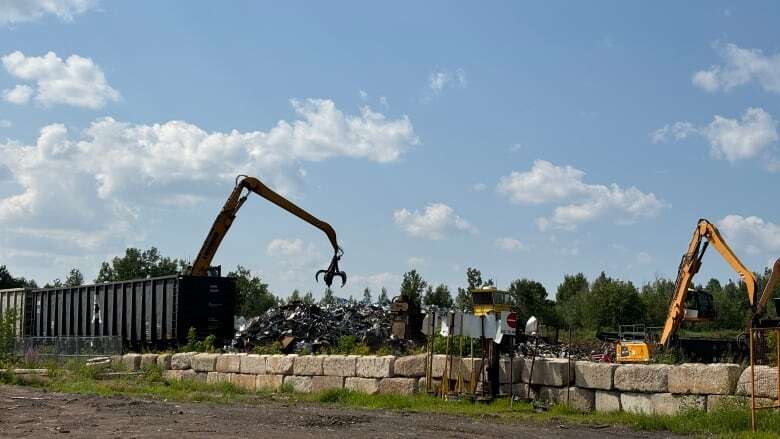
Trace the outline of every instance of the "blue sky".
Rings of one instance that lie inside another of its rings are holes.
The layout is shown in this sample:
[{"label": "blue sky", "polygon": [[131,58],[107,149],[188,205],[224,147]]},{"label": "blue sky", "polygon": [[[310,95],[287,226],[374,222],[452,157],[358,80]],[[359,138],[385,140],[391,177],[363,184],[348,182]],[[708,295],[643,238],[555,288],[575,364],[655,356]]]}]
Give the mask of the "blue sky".
[{"label": "blue sky", "polygon": [[[228,4],[67,0],[45,2],[12,0],[0,3],[0,264],[42,283],[63,275],[74,265],[92,279],[102,261],[130,246],[157,246],[167,256],[193,258],[239,172],[256,175],[335,227],[346,252],[342,264],[351,280],[338,295],[359,295],[364,286],[396,293],[402,272],[416,267],[429,282],[463,285],[465,268],[474,265],[503,286],[520,276],[540,280],[552,293],[565,274],[582,271],[591,279],[601,271],[640,284],[659,276],[672,277],[698,218],[714,221],[743,261],[756,271],[780,255],[780,212],[774,192],[780,171],[776,119],[780,117],[780,49],[777,26],[778,6],[770,1],[747,5],[733,2],[628,4],[619,1],[594,4],[497,2],[476,7],[448,2],[394,2],[388,5],[234,2]],[[276,294],[287,295],[293,288],[322,294],[312,272],[327,265],[330,251],[323,234],[256,197],[246,204],[214,261],[228,268],[241,264],[262,275]],[[733,277],[727,265],[710,254],[698,279]]]}]

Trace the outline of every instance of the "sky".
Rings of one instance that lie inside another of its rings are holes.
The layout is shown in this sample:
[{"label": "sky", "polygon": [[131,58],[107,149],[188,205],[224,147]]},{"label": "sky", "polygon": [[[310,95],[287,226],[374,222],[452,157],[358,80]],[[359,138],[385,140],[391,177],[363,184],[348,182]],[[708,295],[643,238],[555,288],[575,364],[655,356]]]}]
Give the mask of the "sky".
[{"label": "sky", "polygon": [[[780,204],[774,191],[780,176],[777,123],[780,114],[780,5],[773,2],[652,2],[495,2],[477,5],[442,1],[369,4],[362,2],[174,2],[87,0],[0,0],[0,266],[44,284],[77,267],[91,280],[103,261],[124,253],[125,247],[157,247],[166,256],[193,259],[239,174],[254,175],[335,228],[345,253],[340,264],[350,278],[338,296],[360,296],[366,286],[396,295],[403,272],[415,268],[430,283],[464,286],[466,267],[476,267],[503,288],[518,277],[541,281],[552,297],[565,274],[582,272],[592,280],[601,272],[641,285],[660,276],[673,278],[699,217],[712,220],[747,267],[760,272],[780,255]],[[213,262],[228,271],[240,264],[262,276],[275,294],[286,296],[294,289],[321,295],[325,285],[314,281],[314,271],[326,267],[333,253],[323,233],[256,196],[243,207]],[[714,252],[706,257],[698,279],[736,277]]]}]

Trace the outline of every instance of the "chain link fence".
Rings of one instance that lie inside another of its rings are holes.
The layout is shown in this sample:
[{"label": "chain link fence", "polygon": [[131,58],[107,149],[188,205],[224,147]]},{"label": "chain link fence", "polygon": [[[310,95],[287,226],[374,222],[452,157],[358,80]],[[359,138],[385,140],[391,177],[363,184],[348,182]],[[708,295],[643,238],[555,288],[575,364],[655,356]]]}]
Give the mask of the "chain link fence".
[{"label": "chain link fence", "polygon": [[97,356],[118,355],[123,353],[123,344],[120,336],[100,336],[96,337],[27,337],[17,338],[15,344],[15,354],[34,363],[37,360],[53,360],[63,362],[72,359],[86,359]]}]

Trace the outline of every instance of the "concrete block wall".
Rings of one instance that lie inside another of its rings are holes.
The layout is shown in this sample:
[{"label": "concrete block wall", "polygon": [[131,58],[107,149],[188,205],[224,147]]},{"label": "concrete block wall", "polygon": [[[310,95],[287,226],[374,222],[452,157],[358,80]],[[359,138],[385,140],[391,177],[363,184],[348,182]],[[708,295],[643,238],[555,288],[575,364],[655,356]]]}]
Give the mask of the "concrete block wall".
[{"label": "concrete block wall", "polygon": [[[750,369],[735,364],[625,365],[538,358],[533,362],[527,358],[515,358],[510,368],[508,359],[502,359],[500,365],[501,392],[524,395],[529,392],[534,398],[556,404],[564,404],[581,411],[623,411],[649,414],[668,415],[692,408],[707,411],[715,410],[720,404],[750,401]],[[169,380],[196,380],[212,383],[228,382],[247,390],[279,390],[284,384],[299,392],[315,392],[343,388],[370,394],[412,394],[425,391],[426,355],[398,356],[218,354],[188,352],[171,354],[128,354],[111,358],[111,364],[132,371],[155,365],[164,370],[163,376]],[[453,358],[451,367],[444,354],[433,357],[433,385],[438,386],[449,368],[453,380],[460,374],[468,382],[473,369],[480,369],[481,359]],[[758,405],[772,405],[778,398],[777,368],[757,366],[755,371]]]}]

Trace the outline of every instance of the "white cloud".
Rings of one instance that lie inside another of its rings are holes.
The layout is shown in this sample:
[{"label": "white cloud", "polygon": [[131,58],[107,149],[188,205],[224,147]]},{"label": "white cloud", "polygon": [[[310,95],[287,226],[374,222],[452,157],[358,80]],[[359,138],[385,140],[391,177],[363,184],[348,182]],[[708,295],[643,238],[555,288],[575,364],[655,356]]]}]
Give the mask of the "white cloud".
[{"label": "white cloud", "polygon": [[650,253],[644,251],[640,251],[636,256],[636,259],[637,263],[642,264],[649,264],[653,262],[654,260],[653,256],[649,254]]},{"label": "white cloud", "polygon": [[367,92],[361,89],[359,92],[361,99],[365,101],[366,100],[367,100],[369,96]]},{"label": "white cloud", "polygon": [[305,268],[322,262],[323,257],[315,245],[311,243],[305,243],[301,238],[291,239],[286,239],[278,238],[271,241],[268,245],[266,250],[269,255],[282,262],[283,265],[295,268]]},{"label": "white cloud", "polygon": [[494,240],[494,245],[498,248],[505,251],[512,252],[520,251],[525,249],[526,247],[522,242],[514,238],[509,237],[505,237]]},{"label": "white cloud", "polygon": [[469,84],[466,78],[465,71],[461,68],[453,70],[444,69],[435,71],[429,74],[429,89],[435,94],[441,93],[445,88],[458,87],[465,87]]},{"label": "white cloud", "polygon": [[412,267],[423,267],[427,265],[427,262],[425,258],[419,257],[411,257],[407,260],[407,264]]},{"label": "white cloud", "polygon": [[518,152],[524,149],[526,147],[521,143],[516,143],[509,147],[508,150],[510,152]]},{"label": "white cloud", "polygon": [[36,20],[47,14],[53,15],[64,21],[68,22],[72,21],[74,17],[96,7],[98,0],[2,0],[0,3],[0,25],[9,25]]},{"label": "white cloud", "polygon": [[26,104],[34,94],[35,101],[46,107],[59,104],[95,109],[101,108],[111,101],[115,102],[121,99],[120,93],[109,85],[102,70],[89,58],[73,55],[64,60],[60,58],[52,51],[41,57],[26,56],[21,52],[17,51],[2,57],[2,63],[7,72],[18,79],[35,82],[35,88],[25,85],[18,85],[4,92],[5,100],[17,104]]},{"label": "white cloud", "polygon": [[33,88],[26,85],[17,85],[12,88],[3,90],[3,99],[10,103],[18,105],[23,105],[28,103],[34,92]]},{"label": "white cloud", "polygon": [[12,127],[12,123],[10,120],[4,119],[0,119],[0,128],[8,128]]},{"label": "white cloud", "polygon": [[632,223],[638,220],[655,216],[667,205],[652,193],[645,193],[635,187],[623,188],[614,183],[609,185],[587,184],[583,180],[586,173],[570,166],[561,167],[543,160],[536,160],[530,170],[525,172],[513,172],[509,175],[501,178],[497,186],[497,191],[507,196],[511,202],[521,204],[545,204],[554,203],[558,204],[550,217],[538,218],[536,222],[541,231],[551,227],[563,229],[574,229],[579,223],[586,222],[609,216],[619,223]]},{"label": "white cloud", "polygon": [[777,123],[770,114],[760,108],[748,108],[742,116],[741,120],[728,118],[716,115],[710,125],[697,127],[688,122],[678,122],[671,125],[667,125],[655,131],[651,136],[654,142],[663,142],[671,139],[681,140],[693,135],[700,135],[707,139],[711,147],[711,155],[718,159],[723,159],[733,162],[740,160],[753,158],[768,152],[770,146],[778,140]]},{"label": "white cloud", "polygon": [[457,232],[476,233],[476,229],[469,222],[457,215],[451,207],[445,204],[439,203],[432,203],[427,206],[422,213],[416,210],[412,212],[406,209],[396,210],[393,215],[396,224],[409,235],[434,240],[438,240],[443,238],[448,234],[452,232]]},{"label": "white cloud", "polygon": [[389,103],[388,100],[385,96],[381,96],[379,99],[380,104],[386,109],[390,108],[389,107]]},{"label": "white cloud", "polygon": [[151,125],[123,123],[110,118],[99,119],[75,138],[64,125],[55,124],[43,127],[35,144],[27,145],[12,140],[0,144],[0,168],[10,171],[10,179],[22,189],[18,192],[0,199],[0,236],[6,236],[5,245],[27,250],[31,242],[54,251],[77,249],[94,250],[104,245],[123,246],[130,240],[142,237],[139,224],[150,211],[161,207],[173,208],[195,204],[202,197],[223,197],[238,173],[261,176],[266,183],[285,193],[293,193],[303,179],[299,171],[302,163],[337,157],[361,158],[376,162],[396,161],[416,140],[409,118],[389,120],[365,107],[359,115],[344,115],[331,100],[292,101],[300,119],[291,122],[281,121],[268,131],[238,132],[209,132],[180,120]]},{"label": "white cloud", "polygon": [[701,70],[694,73],[692,77],[693,84],[709,92],[721,90],[727,91],[733,88],[755,81],[766,91],[774,93],[780,93],[780,54],[768,56],[758,49],[747,49],[741,48],[734,44],[721,45],[716,43],[714,48],[723,61],[723,65],[713,65],[707,70]]},{"label": "white cloud", "polygon": [[718,221],[718,226],[723,235],[725,240],[733,247],[752,254],[771,253],[774,257],[780,249],[780,225],[766,221],[759,217],[755,216],[749,216],[745,217],[737,214],[731,214]]}]

